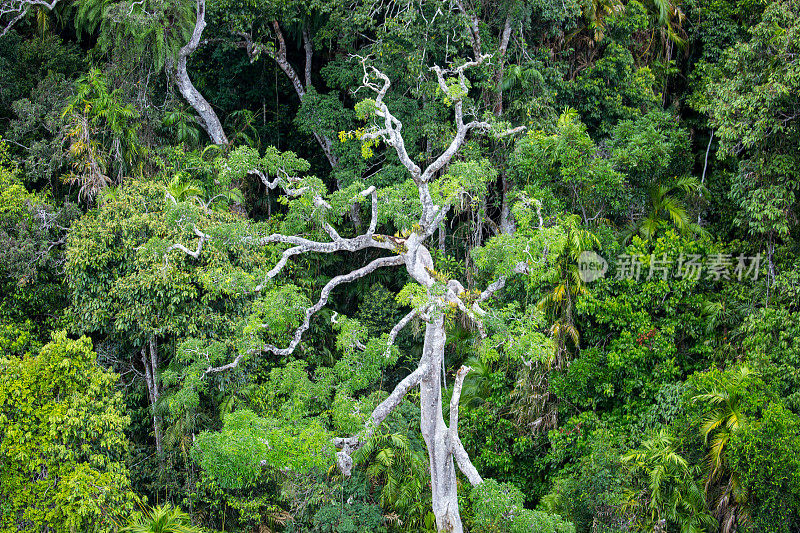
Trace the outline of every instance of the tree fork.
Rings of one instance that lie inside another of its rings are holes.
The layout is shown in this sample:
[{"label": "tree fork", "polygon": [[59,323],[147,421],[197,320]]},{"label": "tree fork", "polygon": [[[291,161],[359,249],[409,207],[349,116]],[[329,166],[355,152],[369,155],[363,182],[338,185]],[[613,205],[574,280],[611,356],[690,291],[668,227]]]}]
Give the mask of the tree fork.
[{"label": "tree fork", "polygon": [[[323,288],[317,303],[306,309],[304,320],[296,329],[288,346],[283,348],[267,344],[239,355],[231,363],[206,370],[206,374],[236,368],[244,356],[265,352],[285,356],[293,353],[314,316],[325,306],[332,291],[338,286],[366,276],[379,268],[404,265],[410,277],[427,291],[428,301],[410,312],[390,331],[387,349],[393,344],[400,331],[417,315],[427,322],[422,356],[417,368],[399,383],[386,399],[374,409],[361,434],[333,440],[338,449],[337,462],[344,475],[350,475],[353,464],[350,454],[372,436],[377,428],[402,401],[409,390],[419,385],[421,392],[421,409],[420,426],[429,453],[432,491],[432,505],[439,530],[463,532],[458,506],[456,463],[472,485],[483,482],[464,448],[458,434],[458,406],[462,385],[469,368],[464,366],[457,372],[450,410],[450,427],[445,423],[442,411],[441,369],[443,365],[446,336],[444,317],[446,310],[457,309],[473,321],[481,335],[486,336],[483,324],[484,310],[479,306],[505,285],[505,276],[490,285],[469,305],[462,298],[466,291],[458,280],[448,280],[441,291],[441,281],[436,279],[432,257],[425,243],[442,226],[450,206],[435,205],[428,185],[462,147],[470,130],[487,131],[491,125],[481,121],[464,122],[463,97],[468,89],[464,71],[483,62],[488,56],[484,55],[453,69],[431,68],[443,92],[450,95],[453,105],[456,133],[447,148],[424,169],[420,168],[409,155],[401,132],[403,125],[390,111],[384,100],[391,83],[387,75],[373,67],[367,67],[363,58],[364,86],[376,92],[374,117],[377,123],[361,139],[381,139],[394,149],[416,185],[421,206],[420,218],[411,234],[401,239],[375,235],[378,220],[376,191],[373,186],[360,193],[372,199],[372,211],[369,229],[358,237],[344,238],[325,220],[325,212],[331,207],[317,192],[312,199],[315,209],[322,209],[321,226],[331,241],[314,241],[294,235],[273,234],[257,240],[262,245],[277,243],[290,245],[256,290],[261,289],[283,270],[292,256],[308,253],[330,253],[371,249],[392,250],[396,255],[380,257],[362,267],[334,277]],[[300,196],[309,190],[296,184],[300,181],[280,169],[272,182],[257,168],[250,172],[256,174],[270,190],[281,186],[288,196]],[[193,229],[200,240],[195,251],[184,246],[172,245],[169,250],[180,250],[195,258],[201,253],[202,246],[210,237],[198,229]],[[461,91],[451,94],[444,76],[455,76]],[[513,271],[525,272],[527,263],[520,263]],[[525,128],[515,128],[504,134],[512,134]]]}]

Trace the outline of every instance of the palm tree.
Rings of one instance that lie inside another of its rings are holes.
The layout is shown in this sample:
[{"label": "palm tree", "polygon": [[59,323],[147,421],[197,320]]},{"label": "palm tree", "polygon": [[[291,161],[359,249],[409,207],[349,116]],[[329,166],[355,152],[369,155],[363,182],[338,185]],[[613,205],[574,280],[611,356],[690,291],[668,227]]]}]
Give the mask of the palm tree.
[{"label": "palm tree", "polygon": [[202,533],[202,529],[198,527],[191,525],[189,516],[179,508],[167,504],[165,505],[143,510],[143,515],[121,530],[123,533]]},{"label": "palm tree", "polygon": [[489,364],[478,357],[472,356],[463,364],[471,368],[464,381],[460,399],[460,403],[472,407],[476,407],[484,403],[491,393],[491,380],[492,370]]},{"label": "palm tree", "polygon": [[676,450],[677,444],[675,438],[662,428],[658,433],[642,442],[640,447],[625,454],[622,459],[623,463],[630,465],[634,471],[643,472],[646,477],[650,498],[651,518],[656,523],[663,519],[679,524],[682,533],[697,533],[713,531],[715,521],[708,511],[703,492],[694,481],[694,476],[687,462]]},{"label": "palm tree", "polygon": [[606,24],[606,18],[613,18],[624,11],[624,4],[619,0],[590,0],[584,3],[584,10],[583,14],[586,21],[587,28],[591,33],[592,40],[596,43],[602,40],[605,34]]},{"label": "palm tree", "polygon": [[588,33],[587,45],[592,48],[604,38],[607,25],[607,19],[612,18],[624,11],[624,4],[619,0],[587,0],[583,6],[583,24],[576,30],[565,37],[565,42],[569,43],[585,29]]},{"label": "palm tree", "polygon": [[[748,421],[743,409],[747,386],[755,375],[747,366],[741,366],[738,370],[722,376],[708,392],[695,395],[692,400],[711,406],[711,410],[705,417],[700,428],[700,433],[709,449],[707,456],[707,469],[706,491],[720,480],[725,472],[725,452],[732,436],[747,425]],[[733,531],[735,527],[745,517],[741,508],[746,499],[746,494],[740,483],[736,472],[730,471],[724,485],[715,510],[723,533]]]},{"label": "palm tree", "polygon": [[569,342],[575,349],[579,344],[579,332],[574,321],[574,306],[580,296],[586,294],[587,290],[580,276],[578,262],[581,254],[599,244],[597,237],[587,230],[579,226],[577,217],[570,217],[565,222],[566,232],[563,247],[557,256],[554,267],[545,276],[544,280],[555,285],[537,304],[552,322],[550,333],[555,342],[555,351],[549,367],[560,370],[566,361],[566,354]]},{"label": "palm tree", "polygon": [[379,499],[380,505],[386,510],[390,510],[395,514],[397,523],[403,531],[426,531],[426,516],[431,502],[425,498],[428,475],[428,466],[423,453],[414,449],[407,436],[397,433],[376,436],[367,441],[353,456],[355,461],[367,465],[366,472],[371,479],[383,484]]},{"label": "palm tree", "polygon": [[658,183],[652,185],[649,190],[649,199],[650,209],[646,216],[630,225],[624,236],[624,241],[628,242],[633,235],[638,233],[645,241],[653,238],[662,224],[672,224],[681,234],[694,233],[701,233],[705,231],[689,217],[686,206],[676,194],[680,192],[687,194],[699,193],[704,188],[694,176],[685,176],[680,178],[672,185],[666,185]]},{"label": "palm tree", "polygon": [[705,320],[707,336],[718,339],[721,348],[729,348],[734,340],[746,334],[746,330],[737,326],[743,323],[750,309],[749,303],[724,294],[717,300],[704,300],[701,304],[701,312]]},{"label": "palm tree", "polygon": [[685,34],[682,29],[682,24],[686,18],[679,6],[679,2],[674,0],[647,0],[643,3],[656,24],[660,29],[662,37],[681,48],[685,45],[685,40],[681,37],[681,33]]},{"label": "palm tree", "polygon": [[184,179],[179,175],[175,175],[167,186],[167,191],[176,201],[181,202],[190,200],[195,198],[199,198],[203,196],[205,192],[201,184],[194,180],[188,179]]},{"label": "palm tree", "polygon": [[556,257],[552,268],[543,276],[543,281],[554,285],[537,304],[551,325],[549,333],[553,341],[553,351],[545,365],[532,362],[522,365],[517,373],[515,387],[511,394],[512,402],[511,410],[519,427],[526,431],[539,432],[555,427],[558,421],[558,399],[549,391],[549,376],[551,371],[559,371],[569,364],[568,356],[571,350],[578,350],[580,335],[574,319],[574,308],[579,297],[588,292],[581,278],[578,263],[581,254],[600,244],[596,236],[580,226],[580,219],[576,216],[570,216],[562,223],[566,230],[563,240],[554,253]]}]

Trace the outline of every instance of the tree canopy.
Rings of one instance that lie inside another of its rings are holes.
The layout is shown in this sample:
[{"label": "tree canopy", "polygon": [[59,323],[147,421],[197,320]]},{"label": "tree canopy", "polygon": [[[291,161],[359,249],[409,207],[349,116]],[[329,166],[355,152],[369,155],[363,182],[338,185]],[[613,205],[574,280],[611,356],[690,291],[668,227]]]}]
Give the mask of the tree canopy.
[{"label": "tree canopy", "polygon": [[603,531],[752,533],[796,530],[800,521],[797,470],[800,386],[798,259],[798,0],[457,0],[452,1],[0,0],[0,246],[0,531],[357,532],[440,531],[590,533]]}]

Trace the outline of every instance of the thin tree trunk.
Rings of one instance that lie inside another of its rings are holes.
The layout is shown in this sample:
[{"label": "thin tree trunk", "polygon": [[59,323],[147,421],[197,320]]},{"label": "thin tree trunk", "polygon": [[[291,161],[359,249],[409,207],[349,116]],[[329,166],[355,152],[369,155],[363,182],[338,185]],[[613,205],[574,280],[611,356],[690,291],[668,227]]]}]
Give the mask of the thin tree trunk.
[{"label": "thin tree trunk", "polygon": [[505,172],[501,172],[501,205],[500,228],[501,233],[510,235],[514,233],[516,229],[515,221],[511,213],[508,197],[510,187]]},{"label": "thin tree trunk", "polygon": [[[705,185],[704,184],[708,163],[708,159],[714,135],[714,131],[711,129],[711,133],[705,154],[704,164],[703,171],[701,177],[701,187]],[[699,225],[701,222],[701,210],[698,206],[698,213],[697,224]],[[700,194],[701,200],[703,197],[701,188]]]},{"label": "thin tree trunk", "polygon": [[507,50],[511,33],[511,14],[506,17],[503,30],[500,36],[500,41],[498,51],[498,62],[495,70],[494,77],[495,94],[494,98],[493,113],[498,117],[503,114],[503,93],[502,84],[505,65],[504,60]]},{"label": "thin tree trunk", "polygon": [[197,11],[196,24],[191,39],[179,52],[175,70],[175,82],[181,94],[198,114],[201,120],[201,124],[215,144],[228,145],[228,140],[220,121],[210,104],[194,86],[188,74],[187,67],[188,57],[198,48],[205,25],[205,0],[197,0]]},{"label": "thin tree trunk", "polygon": [[[271,24],[278,43],[277,50],[271,49],[252,43],[248,35],[243,34],[247,42],[248,53],[253,59],[256,48],[264,52],[273,59],[288,78],[299,99],[302,103],[308,91],[313,88],[311,81],[313,53],[313,45],[307,27],[303,28],[302,36],[305,59],[304,70],[305,86],[292,65],[288,62],[286,41],[278,20],[272,20]],[[313,136],[321,148],[332,169],[335,170],[340,164],[333,148],[334,144],[330,137],[321,132],[321,123],[319,130],[313,130]],[[362,227],[362,223],[359,206],[354,204],[351,208],[349,214],[357,231]],[[336,184],[340,191],[344,186],[337,177]]]},{"label": "thin tree trunk", "polygon": [[163,451],[162,421],[160,416],[157,412],[157,405],[160,395],[157,372],[158,364],[158,359],[157,342],[155,337],[151,337],[147,346],[142,347],[141,356],[145,371],[145,377],[148,389],[148,395],[151,407],[155,441],[158,455],[161,456]]}]

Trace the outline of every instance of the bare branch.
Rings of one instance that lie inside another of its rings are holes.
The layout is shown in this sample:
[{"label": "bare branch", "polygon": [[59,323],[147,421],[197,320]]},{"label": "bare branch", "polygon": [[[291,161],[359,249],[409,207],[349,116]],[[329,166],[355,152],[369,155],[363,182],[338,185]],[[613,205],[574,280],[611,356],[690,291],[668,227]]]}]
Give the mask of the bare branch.
[{"label": "bare branch", "polygon": [[389,348],[395,343],[396,339],[399,334],[406,326],[418,313],[418,309],[413,309],[400,320],[392,329],[389,334],[389,337],[387,341],[387,356]]},{"label": "bare branch", "polygon": [[[271,24],[278,44],[277,50],[259,43],[254,43],[249,34],[241,32],[238,34],[245,39],[245,47],[252,63],[262,52],[274,60],[288,78],[301,102],[303,101],[307,92],[312,88],[311,75],[313,52],[312,42],[307,28],[303,27],[303,40],[305,56],[305,86],[292,65],[288,61],[285,37],[277,20],[272,20]],[[335,169],[338,165],[338,159],[333,149],[333,140],[318,130],[313,130],[313,135],[323,151],[331,167]],[[361,224],[358,213],[355,209],[351,213],[351,217],[358,228]],[[341,189],[341,185],[337,179],[337,186]]]},{"label": "bare branch", "polygon": [[[479,296],[475,302],[478,303],[485,301],[494,295],[498,291],[504,288],[507,279],[506,276],[502,276],[487,287]],[[524,273],[528,271],[528,263],[523,261],[516,264],[513,269],[514,273]]]},{"label": "bare branch", "polygon": [[[372,66],[367,68],[365,58],[361,58],[362,66],[364,71],[363,84],[376,93],[375,103],[376,107],[376,116],[385,120],[383,127],[363,135],[365,140],[381,138],[388,145],[393,146],[402,164],[407,168],[415,182],[419,180],[421,173],[420,167],[412,160],[407,151],[404,140],[401,134],[402,124],[397,118],[392,115],[383,99],[391,85],[390,79],[382,72]],[[381,87],[372,82],[370,76],[374,76],[382,82]]]},{"label": "bare branch", "polygon": [[472,463],[458,436],[456,436],[452,444],[453,450],[453,454],[460,469],[467,478],[471,485],[476,486],[483,482],[482,478],[475,467]]},{"label": "bare branch", "polygon": [[[262,282],[252,292],[260,292],[266,286],[267,282],[279,274],[293,256],[308,252],[331,253],[342,251],[354,252],[369,248],[393,250],[395,244],[375,238],[374,233],[377,227],[377,192],[373,186],[360,193],[363,197],[372,196],[372,213],[370,227],[367,233],[351,238],[342,238],[333,226],[324,219],[325,212],[332,207],[318,194],[314,194],[313,201],[316,207],[323,211],[321,218],[321,226],[330,238],[331,242],[321,242],[300,237],[274,234],[260,238],[256,243],[263,245],[278,243],[294,245],[282,253],[281,258],[275,266],[267,272]],[[261,170],[253,169],[249,173],[258,177],[270,191],[280,187],[290,196],[299,196],[306,192],[306,187],[296,188],[289,187],[299,178],[289,176],[284,170],[279,169],[276,178],[270,180]],[[174,244],[166,250],[178,249],[195,258],[199,257],[204,242],[210,239],[210,236],[201,232],[195,227],[195,234],[202,238],[196,251],[192,251],[180,244]],[[176,204],[176,200],[167,191],[166,198]]]},{"label": "bare branch", "polygon": [[371,199],[371,214],[370,225],[368,229],[367,234],[374,234],[377,228],[378,218],[378,204],[377,191],[374,186],[370,186],[369,188],[361,192],[361,195],[365,197],[370,195]]},{"label": "bare branch", "polygon": [[451,206],[447,204],[444,208],[440,208],[440,206],[435,206],[434,209],[436,213],[433,219],[429,225],[425,228],[425,232],[424,237],[426,239],[432,236],[435,231],[440,227],[446,216],[449,212]]},{"label": "bare branch", "polygon": [[283,183],[280,173],[277,174],[274,180],[270,181],[268,177],[264,173],[257,169],[251,169],[248,174],[256,175],[269,190],[273,190],[279,186]]},{"label": "bare branch", "polygon": [[[376,240],[373,235],[377,227],[377,192],[373,186],[361,192],[361,196],[372,196],[372,212],[370,226],[367,233],[348,239],[342,238],[332,226],[324,220],[324,212],[321,221],[323,228],[332,240],[332,242],[324,242],[314,241],[300,237],[274,234],[262,238],[258,241],[262,245],[273,243],[291,244],[295,246],[284,251],[280,260],[266,275],[264,281],[255,289],[256,293],[261,290],[266,282],[274,277],[281,271],[292,256],[308,252],[331,253],[342,251],[357,251],[369,248],[378,248],[392,250],[395,246],[389,242]],[[271,182],[259,171],[254,171],[268,187],[272,189],[283,183],[278,177]],[[329,205],[318,195],[314,196],[314,205],[323,210],[331,209]],[[296,196],[302,194],[303,190],[285,189],[288,194]]]},{"label": "bare branch", "polygon": [[13,27],[26,15],[28,10],[28,6],[24,6],[19,12],[13,19],[9,21],[0,33],[0,37],[5,36],[8,32]]},{"label": "bare branch", "polygon": [[337,438],[333,440],[334,445],[342,450],[337,455],[337,461],[342,472],[346,477],[350,476],[352,465],[351,453],[363,445],[374,433],[380,425],[402,401],[408,391],[419,384],[429,369],[427,365],[422,364],[399,383],[388,397],[375,408],[367,422],[363,433],[345,438]]},{"label": "bare branch", "polygon": [[204,374],[221,372],[237,367],[244,356],[248,354],[267,352],[277,355],[284,356],[292,354],[301,340],[303,335],[310,325],[311,318],[325,306],[331,293],[337,286],[357,280],[380,268],[390,266],[397,266],[403,263],[403,256],[390,256],[374,260],[365,266],[347,274],[334,277],[324,286],[317,302],[312,306],[306,309],[304,321],[295,331],[292,340],[286,348],[280,348],[269,344],[250,350],[246,353],[240,353],[233,362],[219,367],[209,367]]},{"label": "bare branch", "polygon": [[[384,100],[391,85],[389,77],[373,66],[367,66],[365,57],[358,56],[364,72],[363,86],[375,92],[375,116],[383,122],[362,136],[362,140],[380,139],[394,148],[401,162],[406,168],[417,185],[422,207],[422,215],[418,224],[428,232],[433,232],[446,213],[438,212],[434,204],[427,185],[442,168],[447,165],[463,145],[469,132],[474,129],[487,131],[492,127],[489,123],[481,121],[471,121],[465,125],[463,114],[463,97],[467,94],[468,88],[465,71],[482,63],[491,56],[484,54],[453,69],[443,69],[437,66],[431,67],[436,76],[440,88],[453,103],[456,129],[456,134],[446,149],[423,171],[413,160],[408,153],[402,133],[403,124],[392,114]],[[445,78],[449,73],[457,76],[460,91],[450,91]],[[519,127],[502,134],[509,135],[524,130],[524,127]]]},{"label": "bare branch", "polygon": [[486,314],[480,307],[473,305],[472,309],[467,308],[466,303],[461,299],[465,291],[463,286],[459,281],[451,279],[447,283],[447,292],[444,300],[448,303],[453,304],[474,322],[482,338],[487,337],[483,324],[482,317]]},{"label": "bare branch", "polygon": [[497,116],[501,116],[503,112],[503,99],[502,80],[504,75],[505,65],[505,57],[509,43],[512,29],[511,26],[512,21],[510,11],[506,17],[503,30],[500,36],[498,51],[496,55],[497,62],[495,66],[494,75],[495,101],[493,107],[493,113]]},{"label": "bare branch", "polygon": [[299,98],[302,100],[306,93],[306,88],[304,88],[296,72],[287,59],[287,51],[285,39],[283,33],[277,20],[273,20],[271,24],[278,43],[278,48],[275,52],[265,46],[262,50],[275,60],[278,65],[290,80]]},{"label": "bare branch", "polygon": [[31,7],[42,7],[51,12],[60,0],[53,0],[49,2],[42,0],[4,0],[0,2],[0,18],[4,17],[7,15],[13,15],[13,17],[0,32],[0,37],[5,36],[11,28],[15,26],[28,12]]},{"label": "bare branch", "polygon": [[198,259],[203,247],[204,243],[209,239],[209,235],[202,232],[195,227],[194,232],[200,239],[197,246],[196,250],[192,251],[188,249],[184,246],[178,243],[172,244],[165,252],[165,259],[166,261],[166,256],[171,250],[176,249],[180,250],[187,254],[195,259]]},{"label": "bare branch", "polygon": [[459,403],[465,377],[472,368],[468,366],[461,366],[456,374],[450,405],[450,416],[448,434],[451,444],[453,444],[458,437]]}]

